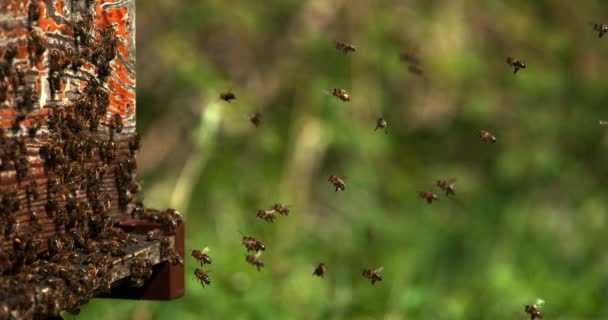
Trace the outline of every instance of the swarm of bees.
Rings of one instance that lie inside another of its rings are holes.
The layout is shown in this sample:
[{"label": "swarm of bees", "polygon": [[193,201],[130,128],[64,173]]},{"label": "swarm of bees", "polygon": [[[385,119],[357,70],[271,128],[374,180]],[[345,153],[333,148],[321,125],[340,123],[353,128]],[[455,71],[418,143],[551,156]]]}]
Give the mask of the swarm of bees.
[{"label": "swarm of bees", "polygon": [[[209,248],[206,248],[202,250],[193,250],[191,254],[194,259],[199,262],[202,268],[205,264],[211,264],[211,258],[207,253]],[[195,276],[200,282],[203,287],[207,284],[208,286],[211,282],[211,279],[207,272],[201,269],[196,268],[194,271]]]},{"label": "swarm of bees", "polygon": [[507,64],[513,67],[514,69],[513,74],[515,74],[517,73],[519,69],[525,69],[526,67],[525,63],[521,60],[513,57],[507,57],[506,60]]},{"label": "swarm of bees", "polygon": [[342,191],[343,191],[346,189],[346,185],[343,179],[335,175],[330,175],[329,179],[328,180],[334,187],[335,188],[335,192]]}]

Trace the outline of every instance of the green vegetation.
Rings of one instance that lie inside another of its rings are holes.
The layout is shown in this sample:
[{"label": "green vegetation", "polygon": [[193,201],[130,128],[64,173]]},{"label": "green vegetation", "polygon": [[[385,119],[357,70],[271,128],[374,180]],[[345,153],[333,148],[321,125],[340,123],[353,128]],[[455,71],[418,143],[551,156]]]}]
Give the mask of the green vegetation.
[{"label": "green vegetation", "polygon": [[[608,39],[597,37],[589,23],[608,8],[599,2],[545,1],[333,1],[316,0],[218,1],[138,1],[138,125],[144,137],[139,160],[147,207],[175,207],[184,213],[187,223],[186,251],[210,247],[212,285],[202,288],[192,274],[197,263],[187,256],[187,295],[171,302],[128,301],[95,299],[81,310],[80,319],[526,319],[523,306],[542,296],[547,319],[601,319],[608,316],[608,262],[604,246],[608,240],[608,128],[599,126],[598,120],[607,118]],[[264,239],[267,248],[262,257],[267,266],[260,273],[247,263],[238,231]],[[429,190],[437,179],[456,178],[456,197],[429,205],[417,197],[417,191]],[[255,211],[277,202],[292,204],[291,214],[269,224],[255,218]],[[407,72],[407,66],[399,61],[400,51],[417,50],[425,73],[424,79]],[[361,269],[384,266],[383,281],[373,286],[361,276]],[[327,180],[330,173],[346,177],[347,191],[335,193]],[[333,48],[335,39],[353,43],[358,51],[345,56]],[[511,55],[525,60],[527,67],[514,75],[505,60]],[[346,104],[325,92],[333,87],[349,90],[352,100]],[[218,100],[218,92],[232,88],[238,98],[230,104]],[[324,280],[311,276],[318,262],[325,262],[329,268]],[[482,144],[478,136],[481,128],[493,133],[498,143]],[[379,116],[388,120],[388,135],[373,129]],[[257,110],[265,116],[257,130],[247,118]],[[368,243],[367,228],[374,230],[375,238]]]}]

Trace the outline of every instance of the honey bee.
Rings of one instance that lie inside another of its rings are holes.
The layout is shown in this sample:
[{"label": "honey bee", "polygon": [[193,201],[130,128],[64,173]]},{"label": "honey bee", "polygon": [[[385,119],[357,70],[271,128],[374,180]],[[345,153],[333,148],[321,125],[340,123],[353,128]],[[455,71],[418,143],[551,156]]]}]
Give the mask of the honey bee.
[{"label": "honey bee", "polygon": [[366,278],[370,279],[371,280],[371,284],[373,285],[377,282],[382,281],[382,277],[380,273],[382,272],[383,268],[384,267],[379,267],[379,268],[372,270],[368,269],[364,269],[362,275]]},{"label": "honey bee", "polygon": [[415,74],[419,76],[422,76],[424,73],[423,69],[420,66],[416,65],[409,65],[408,67],[408,71],[411,73]]},{"label": "honey bee", "polygon": [[276,217],[276,215],[275,210],[267,210],[261,209],[257,211],[256,215],[257,217],[266,221],[272,223]]},{"label": "honey bee", "polygon": [[249,254],[251,255],[247,255],[246,258],[247,263],[248,263],[256,267],[259,272],[260,270],[260,269],[264,267],[264,263],[263,262],[259,257],[259,255],[255,255]]},{"label": "honey bee", "polygon": [[544,303],[544,300],[540,299],[537,299],[534,305],[525,305],[524,309],[526,313],[530,315],[530,319],[533,320],[538,319],[542,319],[545,317],[544,316],[540,310],[540,309]]},{"label": "honey bee", "polygon": [[219,99],[226,101],[226,102],[230,102],[232,100],[236,99],[236,98],[235,94],[230,91],[223,91],[225,92],[221,92],[219,97],[221,98]]},{"label": "honey bee", "polygon": [[376,124],[376,126],[374,130],[375,131],[380,128],[380,129],[384,129],[386,135],[388,133],[387,128],[388,125],[386,120],[382,118],[378,118]]},{"label": "honey bee", "polygon": [[194,271],[194,274],[196,278],[200,281],[202,286],[205,287],[205,284],[210,285],[211,281],[211,279],[207,272],[204,271],[200,269],[196,268]]},{"label": "honey bee", "polygon": [[314,270],[313,275],[323,278],[325,273],[327,270],[327,268],[325,264],[320,262]]},{"label": "honey bee", "polygon": [[205,248],[202,252],[201,250],[194,250],[192,251],[192,255],[196,260],[200,262],[201,266],[202,266],[205,264],[211,264],[211,260],[210,256],[206,253],[203,251],[206,251]]},{"label": "honey bee", "polygon": [[330,93],[334,96],[345,102],[351,101],[350,100],[350,95],[346,90],[337,88],[335,88],[331,90]]},{"label": "honey bee", "polygon": [[356,47],[351,44],[337,41],[336,44],[336,49],[343,52],[344,54],[348,54],[350,52],[354,52],[356,51]]},{"label": "honey bee", "polygon": [[251,237],[243,236],[242,240],[242,244],[244,245],[248,252],[251,251],[257,251],[255,252],[263,251],[265,250],[265,246],[262,241],[258,240],[253,237]]},{"label": "honey bee", "polygon": [[402,52],[399,57],[402,62],[405,62],[414,65],[420,65],[421,63],[421,61],[417,55],[412,52]]},{"label": "honey bee", "polygon": [[507,57],[506,60],[507,64],[508,64],[514,67],[514,75],[520,69],[525,69],[526,67],[525,63],[521,60],[513,57]]},{"label": "honey bee", "polygon": [[337,192],[339,191],[343,191],[347,188],[346,187],[344,180],[339,177],[331,174],[328,181],[335,187],[335,191]]},{"label": "honey bee", "polygon": [[258,112],[257,112],[253,115],[251,115],[249,119],[250,121],[256,128],[260,126],[262,121],[262,114]]},{"label": "honey bee", "polygon": [[445,191],[446,195],[446,196],[455,195],[455,185],[454,183],[455,179],[451,179],[449,180],[437,180],[436,185],[443,191]]},{"label": "honey bee", "polygon": [[483,130],[481,130],[480,133],[480,137],[483,142],[488,143],[496,143],[496,139],[492,134],[487,131]]},{"label": "honey bee", "polygon": [[273,210],[280,214],[284,216],[286,216],[290,213],[289,206],[277,203],[273,206]]},{"label": "honey bee", "polygon": [[598,36],[599,38],[603,37],[604,34],[608,32],[608,24],[603,24],[593,23],[593,29],[598,32]]},{"label": "honey bee", "polygon": [[419,197],[427,201],[428,204],[432,204],[433,201],[435,201],[439,200],[437,195],[433,192],[427,191],[423,191],[419,192]]}]

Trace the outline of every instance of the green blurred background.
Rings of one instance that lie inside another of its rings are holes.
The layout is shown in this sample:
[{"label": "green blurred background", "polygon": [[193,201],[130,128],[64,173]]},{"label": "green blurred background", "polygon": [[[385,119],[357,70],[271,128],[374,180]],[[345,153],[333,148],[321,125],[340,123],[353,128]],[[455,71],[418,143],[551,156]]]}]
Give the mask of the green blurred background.
[{"label": "green blurred background", "polygon": [[[210,248],[212,285],[202,288],[192,274],[197,265],[188,254],[186,262],[187,295],[170,303],[97,299],[83,307],[79,319],[525,319],[523,306],[543,297],[546,319],[608,319],[607,191],[608,187],[608,131],[597,122],[607,118],[608,39],[599,39],[588,22],[605,22],[608,4],[597,1],[387,1],[291,0],[239,1],[158,0],[137,2],[138,128],[143,137],[139,163],[147,207],[180,209],[187,221],[186,250]],[[267,248],[262,257],[267,266],[260,272],[246,263],[239,231],[265,240]],[[430,190],[437,179],[456,178],[457,196],[429,205],[417,197],[417,191]],[[277,202],[292,204],[292,213],[269,224],[255,218],[255,212]],[[399,59],[400,51],[415,50],[422,60],[425,78],[411,74]],[[361,276],[361,269],[384,266],[384,281],[373,286]],[[330,173],[346,177],[347,191],[335,193],[327,180]],[[514,75],[504,60],[510,55],[523,58],[528,67]],[[334,87],[348,89],[353,101],[345,104],[325,92]],[[345,56],[334,48],[334,40],[354,43],[358,52]],[[328,264],[328,273],[323,280],[310,275],[319,261]],[[481,128],[494,133],[497,144],[482,144],[478,138]],[[219,91],[233,89],[238,99],[229,104],[218,100]],[[389,135],[373,130],[380,115],[389,121]],[[247,118],[255,112],[263,113],[263,123],[257,130]],[[368,229],[375,237],[368,241]]]}]

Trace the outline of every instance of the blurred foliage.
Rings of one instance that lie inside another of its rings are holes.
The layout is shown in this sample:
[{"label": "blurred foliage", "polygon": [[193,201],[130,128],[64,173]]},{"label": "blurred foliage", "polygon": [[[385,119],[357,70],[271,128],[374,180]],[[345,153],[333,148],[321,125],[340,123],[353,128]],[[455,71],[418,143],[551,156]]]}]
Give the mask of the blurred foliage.
[{"label": "blurred foliage", "polygon": [[[605,250],[608,204],[608,128],[598,126],[598,120],[608,118],[605,110],[608,39],[599,39],[588,23],[608,9],[601,1],[398,1],[283,0],[249,1],[158,0],[137,2],[138,80],[138,127],[143,135],[139,176],[144,182],[146,206],[161,208],[176,207],[187,218],[187,249],[210,247],[212,286],[202,288],[192,274],[197,264],[187,255],[187,296],[171,302],[130,301],[95,299],[76,318],[100,319],[527,319],[522,307],[542,296],[547,319],[600,319],[608,315],[608,254]],[[239,232],[265,240],[267,248],[262,257],[267,266],[260,272],[246,263]],[[429,205],[417,197],[417,191],[430,190],[437,179],[457,178],[457,196]],[[255,218],[255,211],[277,202],[292,204],[292,213],[270,225]],[[399,52],[413,50],[421,57],[425,78],[407,72],[407,66],[399,61]],[[361,269],[384,266],[384,281],[373,286],[361,276]],[[335,193],[326,179],[331,173],[346,177],[347,191]],[[511,55],[522,58],[528,66],[514,75],[504,59]],[[333,87],[348,89],[353,100],[346,104],[326,93]],[[334,49],[334,40],[352,42],[358,51],[346,56]],[[490,131],[498,138],[497,144],[482,144],[478,138],[481,128]],[[329,272],[323,280],[311,276],[317,262],[327,263]],[[219,92],[232,88],[238,99],[229,104],[218,100]],[[258,130],[248,122],[248,116],[258,111],[265,117]],[[374,129],[377,116],[388,120],[388,135]],[[365,236],[372,229],[373,241]]]}]

